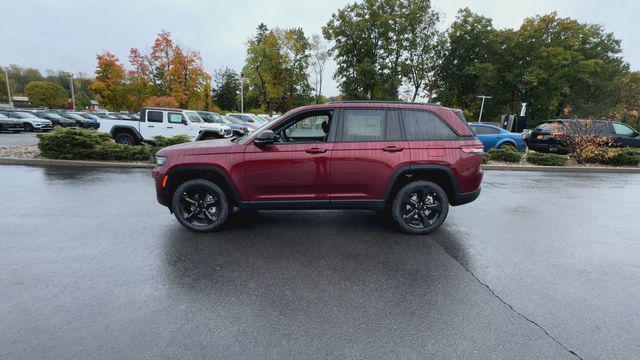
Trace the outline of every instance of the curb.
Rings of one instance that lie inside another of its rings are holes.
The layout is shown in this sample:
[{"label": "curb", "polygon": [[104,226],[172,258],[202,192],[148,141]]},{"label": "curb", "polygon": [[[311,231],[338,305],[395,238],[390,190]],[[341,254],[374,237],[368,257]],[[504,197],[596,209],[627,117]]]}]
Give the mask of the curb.
[{"label": "curb", "polygon": [[153,164],[137,163],[113,162],[88,161],[72,160],[37,159],[27,159],[5,158],[0,158],[0,164],[11,165],[49,166],[58,166],[81,167],[106,168],[152,169],[155,166]]},{"label": "curb", "polygon": [[517,171],[540,172],[559,172],[563,173],[567,172],[586,173],[623,173],[640,174],[640,168],[620,167],[586,167],[564,166],[522,166],[500,165],[482,165],[482,170],[497,171]]},{"label": "curb", "polygon": [[[86,167],[101,168],[117,168],[140,169],[151,169],[156,165],[141,163],[109,162],[70,160],[34,159],[0,158],[0,164],[11,165],[50,166]],[[501,165],[488,165],[484,164],[481,169],[489,171],[517,171],[540,172],[553,172],[600,173],[623,173],[640,174],[640,168],[608,167],[580,167],[564,166],[560,167],[548,166],[523,166]]]}]

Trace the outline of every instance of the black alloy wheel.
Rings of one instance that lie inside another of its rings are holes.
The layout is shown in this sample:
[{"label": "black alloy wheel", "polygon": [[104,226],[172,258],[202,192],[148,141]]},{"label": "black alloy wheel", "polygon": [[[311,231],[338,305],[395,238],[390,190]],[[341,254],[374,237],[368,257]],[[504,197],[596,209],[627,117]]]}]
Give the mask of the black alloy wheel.
[{"label": "black alloy wheel", "polygon": [[229,205],[225,194],[218,186],[211,182],[206,180],[199,179],[188,181],[179,186],[176,190],[173,196],[172,205],[173,212],[180,223],[191,230],[201,232],[209,232],[217,229],[226,221],[229,211]]},{"label": "black alloy wheel", "polygon": [[426,181],[416,181],[406,185],[397,193],[393,206],[393,217],[397,224],[406,232],[414,234],[427,234],[437,229],[444,221],[448,213],[448,199],[444,191],[439,186],[434,183]]}]

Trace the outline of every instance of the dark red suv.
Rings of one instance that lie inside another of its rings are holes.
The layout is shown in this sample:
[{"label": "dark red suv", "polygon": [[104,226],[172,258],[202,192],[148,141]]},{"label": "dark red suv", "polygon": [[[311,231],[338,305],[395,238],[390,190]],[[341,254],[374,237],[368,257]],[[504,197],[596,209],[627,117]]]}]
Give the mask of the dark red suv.
[{"label": "dark red suv", "polygon": [[483,174],[481,168],[483,147],[463,120],[451,109],[435,105],[383,102],[341,102],[297,108],[241,138],[211,140],[171,146],[158,151],[156,158],[157,166],[153,171],[158,201],[169,208],[181,224],[192,230],[202,232],[216,230],[225,222],[234,207],[242,209],[354,209],[389,210],[400,228],[408,233],[425,234],[437,229],[447,217],[449,205],[462,205],[478,198]]}]

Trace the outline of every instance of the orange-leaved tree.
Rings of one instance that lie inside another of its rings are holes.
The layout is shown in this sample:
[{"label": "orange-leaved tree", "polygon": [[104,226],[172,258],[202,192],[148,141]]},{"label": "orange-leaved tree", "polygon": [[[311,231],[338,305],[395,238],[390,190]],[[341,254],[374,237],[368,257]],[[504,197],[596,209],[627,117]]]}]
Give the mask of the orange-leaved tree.
[{"label": "orange-leaved tree", "polygon": [[127,89],[125,80],[126,76],[125,69],[116,56],[108,51],[105,51],[97,56],[98,63],[96,71],[96,80],[91,84],[90,88],[94,91],[102,105],[108,109],[118,111],[127,108]]}]

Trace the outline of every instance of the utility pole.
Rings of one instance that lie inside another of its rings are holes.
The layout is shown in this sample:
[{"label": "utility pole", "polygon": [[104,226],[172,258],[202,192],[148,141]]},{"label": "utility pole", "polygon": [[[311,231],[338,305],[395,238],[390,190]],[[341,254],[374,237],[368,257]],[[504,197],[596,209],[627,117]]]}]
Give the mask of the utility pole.
[{"label": "utility pole", "polygon": [[76,109],[75,98],[74,89],[73,78],[73,74],[69,74],[69,81],[70,85],[71,95],[73,110],[74,112]]},{"label": "utility pole", "polygon": [[241,81],[240,85],[241,89],[241,109],[241,113],[244,113],[244,106],[243,101],[244,103],[243,95],[243,91],[244,75],[242,71],[240,75],[241,77]]},{"label": "utility pole", "polygon": [[7,92],[9,104],[10,107],[13,108],[13,105],[10,90],[10,85],[8,76],[8,72],[7,67],[3,68],[3,69],[5,73],[6,84],[7,88]]},{"label": "utility pole", "polygon": [[484,107],[485,99],[490,99],[493,97],[489,96],[481,95],[482,96],[477,96],[477,98],[481,98],[482,99],[480,112],[478,122],[481,122],[482,118],[483,111]]}]

